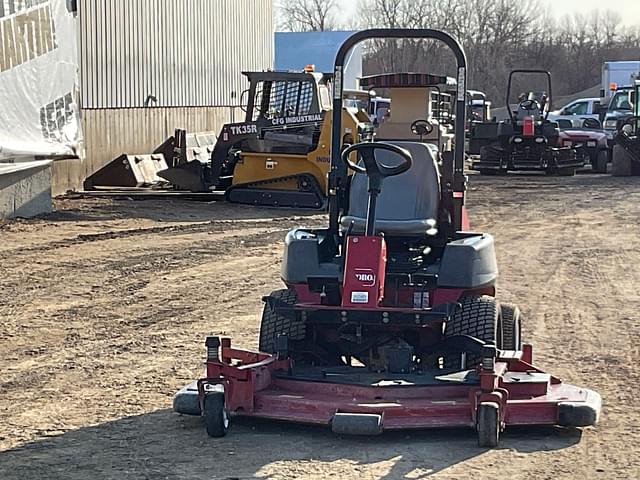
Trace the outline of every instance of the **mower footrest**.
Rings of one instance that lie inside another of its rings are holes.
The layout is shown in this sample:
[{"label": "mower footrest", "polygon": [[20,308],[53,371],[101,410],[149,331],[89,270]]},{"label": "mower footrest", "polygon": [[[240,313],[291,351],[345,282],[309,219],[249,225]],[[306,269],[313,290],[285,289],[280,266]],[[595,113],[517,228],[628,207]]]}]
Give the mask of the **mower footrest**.
[{"label": "mower footrest", "polygon": [[345,435],[377,435],[382,433],[382,416],[377,414],[336,413],[332,419],[331,426],[333,433]]},{"label": "mower footrest", "polygon": [[197,382],[195,381],[184,387],[175,394],[173,398],[173,410],[177,413],[187,415],[201,416],[201,412],[198,393]]},{"label": "mower footrest", "polygon": [[558,424],[563,426],[582,427],[595,425],[598,421],[602,403],[601,396],[597,393],[593,391],[585,389],[587,394],[586,400],[582,402],[562,402],[558,404]]}]

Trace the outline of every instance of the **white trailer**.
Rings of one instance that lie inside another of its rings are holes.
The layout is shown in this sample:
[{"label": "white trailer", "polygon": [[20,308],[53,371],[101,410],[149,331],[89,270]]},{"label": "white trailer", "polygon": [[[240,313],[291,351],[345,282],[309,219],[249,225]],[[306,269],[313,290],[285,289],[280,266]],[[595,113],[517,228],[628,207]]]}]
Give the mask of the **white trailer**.
[{"label": "white trailer", "polygon": [[604,62],[602,70],[602,78],[601,97],[606,100],[602,104],[607,104],[613,93],[617,88],[632,86],[635,80],[640,78],[640,61],[612,61],[608,62]]}]

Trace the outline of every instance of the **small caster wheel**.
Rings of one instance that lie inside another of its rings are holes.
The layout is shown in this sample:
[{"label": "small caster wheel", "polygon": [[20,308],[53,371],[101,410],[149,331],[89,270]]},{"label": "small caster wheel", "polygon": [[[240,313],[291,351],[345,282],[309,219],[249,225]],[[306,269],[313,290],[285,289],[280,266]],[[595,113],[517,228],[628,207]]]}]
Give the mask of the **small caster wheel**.
[{"label": "small caster wheel", "polygon": [[489,402],[484,402],[479,405],[477,415],[478,446],[491,448],[497,446],[499,441],[500,427],[499,405],[497,403]]},{"label": "small caster wheel", "polygon": [[204,398],[204,402],[203,416],[207,433],[211,437],[218,438],[226,435],[228,431],[230,423],[230,418],[224,404],[224,394],[220,392],[216,392],[214,393],[207,393]]}]

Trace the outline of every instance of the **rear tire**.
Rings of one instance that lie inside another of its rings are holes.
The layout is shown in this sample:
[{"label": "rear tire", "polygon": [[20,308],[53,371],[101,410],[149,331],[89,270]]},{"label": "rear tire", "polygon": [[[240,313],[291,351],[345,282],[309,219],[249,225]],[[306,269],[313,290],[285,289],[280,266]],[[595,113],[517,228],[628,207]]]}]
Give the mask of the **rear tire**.
[{"label": "rear tire", "polygon": [[478,444],[480,447],[491,448],[495,447],[499,444],[500,426],[499,404],[492,402],[483,402],[478,406],[477,419]]},{"label": "rear tire", "polygon": [[516,305],[505,303],[500,304],[502,331],[502,349],[507,350],[514,350],[518,351],[522,349],[521,334],[521,313],[519,309]]},{"label": "rear tire", "polygon": [[227,434],[230,424],[230,418],[225,406],[224,394],[219,392],[205,394],[204,403],[203,416],[207,433],[210,437],[219,438],[224,436]]},{"label": "rear tire", "polygon": [[[499,326],[500,318],[499,305],[495,298],[488,296],[474,296],[463,296],[458,302],[462,305],[445,325],[444,337],[448,337],[460,335],[468,335],[479,339],[488,344],[493,344],[498,348],[502,348],[502,330]],[[461,354],[446,354],[444,358],[444,368],[463,368]],[[481,362],[481,356],[477,354],[467,353],[465,369],[472,369]]]},{"label": "rear tire", "polygon": [[612,176],[632,176],[632,159],[628,152],[620,145],[616,144],[613,148],[612,159],[612,165],[611,172]]},{"label": "rear tire", "polygon": [[597,155],[597,156],[593,165],[593,169],[595,173],[607,173],[607,166],[609,159],[609,155],[607,150],[600,150]]},{"label": "rear tire", "polygon": [[[259,351],[267,353],[276,353],[276,340],[279,335],[286,335],[289,340],[303,340],[306,335],[306,324],[301,320],[299,320],[292,315],[283,315],[279,313],[267,302],[264,307],[262,316],[259,339]],[[288,306],[293,307],[297,302],[297,296],[294,290],[284,289],[272,292],[269,296],[276,302],[280,303],[284,306]]]},{"label": "rear tire", "polygon": [[562,168],[559,168],[556,173],[560,176],[567,176],[567,177],[571,176],[575,176],[576,172],[576,168],[574,167],[566,167]]}]

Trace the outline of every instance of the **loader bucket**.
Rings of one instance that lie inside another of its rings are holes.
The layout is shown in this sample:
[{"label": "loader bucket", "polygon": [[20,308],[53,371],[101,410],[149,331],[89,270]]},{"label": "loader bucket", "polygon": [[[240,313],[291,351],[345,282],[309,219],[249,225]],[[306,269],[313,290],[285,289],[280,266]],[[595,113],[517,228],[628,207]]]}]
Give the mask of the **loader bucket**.
[{"label": "loader bucket", "polygon": [[173,185],[176,190],[185,190],[193,192],[204,192],[208,191],[207,186],[204,181],[204,173],[203,164],[198,160],[193,160],[158,172],[158,176],[166,180]]},{"label": "loader bucket", "polygon": [[156,185],[166,183],[163,179],[158,176],[158,172],[168,168],[164,155],[160,154],[136,155],[123,155],[118,157],[107,164],[86,179],[83,186],[87,190],[91,190],[97,187],[143,187]]}]

